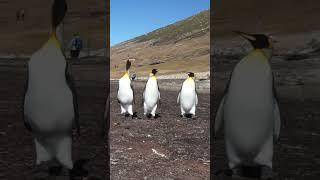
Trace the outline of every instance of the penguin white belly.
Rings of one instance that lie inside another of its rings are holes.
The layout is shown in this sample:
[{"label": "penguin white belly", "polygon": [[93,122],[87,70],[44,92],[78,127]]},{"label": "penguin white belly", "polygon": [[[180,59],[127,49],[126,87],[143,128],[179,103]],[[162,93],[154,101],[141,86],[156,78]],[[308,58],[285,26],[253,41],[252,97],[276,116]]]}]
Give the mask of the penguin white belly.
[{"label": "penguin white belly", "polygon": [[25,99],[25,114],[29,120],[31,125],[34,130],[48,133],[51,132],[64,131],[71,130],[74,117],[73,95],[66,81],[65,73],[66,63],[64,58],[60,50],[56,48],[53,44],[48,42],[45,46],[34,54],[31,58],[28,64],[28,88]]},{"label": "penguin white belly", "polygon": [[157,103],[159,98],[159,93],[157,83],[155,80],[152,80],[147,82],[144,94],[144,102],[149,110],[150,112]]},{"label": "penguin white belly", "polygon": [[180,103],[182,107],[186,113],[189,113],[191,109],[195,106],[196,102],[196,93],[194,87],[195,86],[189,86],[185,84],[184,84],[181,90],[180,95]]},{"label": "penguin white belly", "polygon": [[252,62],[245,64],[246,62],[238,64],[233,73],[226,98],[224,109],[225,125],[226,139],[238,152],[247,153],[258,152],[263,144],[266,142],[273,132],[273,125],[274,121],[273,118],[274,105],[272,87],[272,75],[270,67],[268,64],[262,64],[258,62]]},{"label": "penguin white belly", "polygon": [[54,133],[56,134],[64,132],[70,132],[74,116],[73,96],[71,91],[67,85],[64,87],[55,86],[55,88],[51,83],[51,89],[49,85],[45,91],[34,86],[31,86],[28,91],[26,97],[25,106],[26,110],[25,114],[30,120],[31,125],[35,132],[46,133]]},{"label": "penguin white belly", "polygon": [[119,80],[119,87],[117,97],[121,104],[125,105],[129,105],[132,104],[133,100],[133,92],[130,85],[130,80],[128,79],[123,79],[123,78]]}]

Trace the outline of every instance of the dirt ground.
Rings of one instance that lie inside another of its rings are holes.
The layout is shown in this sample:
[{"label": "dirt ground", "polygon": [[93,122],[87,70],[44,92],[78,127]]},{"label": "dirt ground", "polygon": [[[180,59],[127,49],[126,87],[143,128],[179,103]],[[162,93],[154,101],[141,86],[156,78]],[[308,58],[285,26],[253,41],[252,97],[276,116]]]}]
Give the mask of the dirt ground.
[{"label": "dirt ground", "polygon": [[[279,105],[281,116],[281,129],[279,143],[274,146],[274,156],[273,167],[275,174],[275,179],[283,180],[288,179],[318,179],[320,175],[319,167],[320,163],[320,147],[318,143],[320,142],[320,123],[319,125],[320,114],[319,110],[320,104],[320,75],[319,70],[320,66],[319,55],[303,59],[298,59],[289,61],[283,56],[276,56],[270,61],[275,74],[276,88],[279,99]],[[219,103],[229,75],[236,62],[225,59],[231,63],[215,63],[215,74],[214,72],[215,81],[213,82],[215,86],[213,100],[214,109],[216,109]],[[223,133],[219,133],[214,139],[213,151],[214,157],[212,158],[213,162],[212,170],[213,172],[218,170],[227,168],[227,164],[224,143],[224,138]],[[213,176],[214,179],[227,179],[227,177],[219,176],[221,177]],[[214,57],[218,60],[224,61],[224,59]]]},{"label": "dirt ground", "polygon": [[[178,89],[172,88],[165,86],[168,82],[159,81],[159,85],[161,93],[161,104],[157,111],[161,117],[156,119],[143,117],[142,93],[144,82],[133,81],[133,86],[135,90],[136,98],[136,103],[133,110],[137,112],[138,118],[134,119],[120,115],[120,107],[117,101],[116,95],[117,89],[117,82],[111,82],[111,128],[110,132],[111,160],[111,179],[115,180],[118,179],[177,179],[195,180],[200,179],[209,179],[209,109],[210,105],[209,94],[209,89],[205,90],[199,94],[199,104],[196,111],[197,119],[185,119],[179,117],[180,113],[178,106],[176,104],[176,100],[178,93]],[[170,82],[181,87],[182,80],[175,80]]]},{"label": "dirt ground", "polygon": [[[7,180],[11,180],[32,179],[32,170],[35,164],[35,150],[32,137],[30,132],[26,130],[22,119],[23,115],[23,107],[24,86],[27,75],[26,66],[26,59],[16,60],[10,60],[0,59],[0,79],[1,83],[0,90],[0,115],[1,119],[0,128],[0,179]],[[75,79],[75,83],[77,91],[80,116],[80,126],[81,136],[75,134],[74,139],[73,151],[75,161],[82,159],[88,159],[89,161],[85,166],[89,173],[89,176],[95,176],[101,179],[107,179],[109,170],[108,165],[108,155],[107,151],[108,143],[108,138],[101,135],[101,124],[103,116],[106,97],[107,80],[106,73],[107,67],[104,59],[90,58],[92,59],[82,59],[81,62],[71,62],[72,66],[72,73]]]}]

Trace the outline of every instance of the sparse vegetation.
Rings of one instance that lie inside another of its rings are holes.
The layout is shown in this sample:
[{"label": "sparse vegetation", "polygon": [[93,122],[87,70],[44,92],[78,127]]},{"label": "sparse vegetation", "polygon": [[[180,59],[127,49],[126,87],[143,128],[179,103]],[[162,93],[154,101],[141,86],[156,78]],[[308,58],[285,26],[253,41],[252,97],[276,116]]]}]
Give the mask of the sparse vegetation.
[{"label": "sparse vegetation", "polygon": [[[111,48],[111,78],[118,78],[123,74],[124,64],[124,60],[128,58],[128,56],[136,58],[136,60],[132,68],[132,72],[136,72],[139,77],[148,75],[151,69],[155,68],[160,69],[159,76],[166,75],[173,75],[192,71],[196,73],[209,71],[210,36],[209,29],[210,14],[208,9],[185,19],[143,35],[116,45]],[[120,68],[113,68],[116,64]]]},{"label": "sparse vegetation", "polygon": [[175,42],[175,43],[184,39],[198,37],[203,35],[210,31],[209,24],[210,15],[210,11],[209,10],[205,10],[195,15],[181,21],[156,30],[141,36],[135,38],[133,41],[139,42],[143,42],[151,40],[155,41],[151,44],[153,45],[157,45],[166,44],[170,43]]}]

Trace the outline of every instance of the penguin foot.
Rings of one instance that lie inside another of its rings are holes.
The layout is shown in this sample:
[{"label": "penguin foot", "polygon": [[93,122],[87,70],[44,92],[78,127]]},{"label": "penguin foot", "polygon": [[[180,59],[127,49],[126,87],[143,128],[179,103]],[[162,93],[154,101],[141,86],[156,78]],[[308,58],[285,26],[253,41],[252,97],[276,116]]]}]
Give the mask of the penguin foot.
[{"label": "penguin foot", "polygon": [[89,173],[87,169],[84,167],[87,163],[88,165],[89,159],[80,159],[76,161],[75,161],[73,169],[72,169],[69,171],[70,175],[72,178],[73,179],[77,179],[77,177],[87,177]]},{"label": "penguin foot", "polygon": [[134,112],[131,117],[133,118],[131,119],[138,118],[137,113],[138,112]]},{"label": "penguin foot", "polygon": [[33,173],[33,178],[36,180],[43,180],[48,178],[49,176],[48,170],[48,166],[49,162],[44,162],[40,163],[41,164],[35,166],[32,173]]},{"label": "penguin foot", "polygon": [[127,113],[126,112],[125,117],[129,117],[131,115]]},{"label": "penguin foot", "polygon": [[146,115],[147,118],[149,119],[153,116],[150,114]]},{"label": "penguin foot", "polygon": [[52,176],[57,176],[61,175],[62,171],[62,166],[51,166],[53,167],[49,167],[49,175]]},{"label": "penguin foot", "polygon": [[156,119],[160,117],[162,117],[158,114],[155,114],[154,119]]},{"label": "penguin foot", "polygon": [[49,178],[49,175],[47,169],[45,171],[41,170],[40,171],[37,167],[33,172],[33,179],[36,180],[45,180]]},{"label": "penguin foot", "polygon": [[188,118],[192,118],[192,114],[185,114],[185,117]]},{"label": "penguin foot", "polygon": [[234,168],[233,170],[233,174],[240,177],[253,178],[259,178],[261,174],[261,170],[260,166],[252,166],[242,165],[242,166]]},{"label": "penguin foot", "polygon": [[85,179],[86,180],[103,180],[103,178],[101,177],[94,176],[90,176]]},{"label": "penguin foot", "polygon": [[223,174],[227,176],[232,176],[233,175],[233,171],[230,169],[221,169],[223,170],[218,170],[214,172],[214,175],[219,176],[221,174]]},{"label": "penguin foot", "polygon": [[271,168],[267,166],[261,166],[261,173],[260,178],[263,179],[272,179],[273,177],[273,172]]},{"label": "penguin foot", "polygon": [[230,169],[228,173],[229,173],[229,176],[232,176],[234,178],[240,178],[244,176],[242,167],[236,167],[232,169]]}]

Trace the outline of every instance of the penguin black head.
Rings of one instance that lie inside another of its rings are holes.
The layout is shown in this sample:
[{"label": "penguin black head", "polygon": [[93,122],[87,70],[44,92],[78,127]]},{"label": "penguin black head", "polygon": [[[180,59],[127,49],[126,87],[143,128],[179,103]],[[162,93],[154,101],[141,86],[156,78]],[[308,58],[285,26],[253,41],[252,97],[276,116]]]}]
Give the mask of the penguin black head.
[{"label": "penguin black head", "polygon": [[151,73],[154,75],[157,75],[155,74],[159,71],[156,69],[152,69]]},{"label": "penguin black head", "polygon": [[233,32],[238,34],[248,40],[255,49],[272,49],[273,47],[273,46],[271,38],[263,34],[250,34],[238,31],[233,31]]},{"label": "penguin black head", "polygon": [[67,5],[66,0],[54,0],[54,2],[52,6],[52,28],[54,29],[58,28],[57,27],[62,21],[66,14],[67,10]]},{"label": "penguin black head", "polygon": [[194,77],[194,73],[193,72],[189,72],[187,73],[189,77],[193,78]]},{"label": "penguin black head", "polygon": [[126,71],[128,71],[130,69],[131,65],[131,61],[129,60],[127,60],[126,65]]}]

